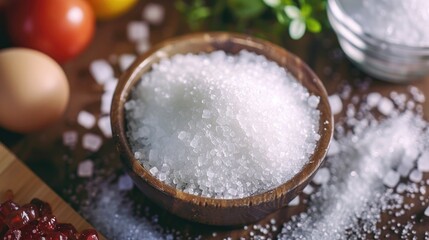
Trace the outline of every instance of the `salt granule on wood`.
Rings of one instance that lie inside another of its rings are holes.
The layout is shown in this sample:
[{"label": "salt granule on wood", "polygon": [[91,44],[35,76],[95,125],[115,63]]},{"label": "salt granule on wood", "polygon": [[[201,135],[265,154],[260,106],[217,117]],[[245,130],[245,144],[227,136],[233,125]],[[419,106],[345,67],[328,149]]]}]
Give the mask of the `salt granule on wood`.
[{"label": "salt granule on wood", "polygon": [[388,116],[391,114],[394,109],[394,103],[393,105],[392,101],[385,97],[382,97],[379,102],[377,106],[378,111],[383,114],[383,115]]},{"label": "salt granule on wood", "polygon": [[419,182],[421,181],[423,177],[423,173],[416,169],[412,171],[409,176],[410,180],[414,182]]},{"label": "salt granule on wood", "polygon": [[68,131],[63,132],[63,143],[64,145],[72,148],[76,146],[78,139],[78,133],[76,131],[70,130]]},{"label": "salt granule on wood", "polygon": [[400,179],[400,174],[395,171],[391,170],[384,176],[383,181],[383,183],[387,186],[391,188],[395,187],[398,183]]},{"label": "salt granule on wood", "polygon": [[155,25],[159,25],[164,20],[165,10],[163,6],[159,4],[153,3],[148,3],[143,10],[143,14],[142,15],[144,20],[148,21],[150,23]]},{"label": "salt granule on wood", "polygon": [[114,92],[116,88],[118,81],[118,79],[116,78],[112,78],[110,79],[104,83],[103,88],[105,92]]},{"label": "salt granule on wood", "polygon": [[114,93],[113,91],[107,91],[103,93],[101,97],[101,105],[100,107],[101,113],[108,114],[110,113],[111,109],[112,101]]},{"label": "salt granule on wood", "polygon": [[313,179],[313,181],[314,183],[319,185],[328,183],[328,182],[330,178],[330,173],[328,168],[320,168],[316,173],[316,174]]},{"label": "salt granule on wood", "polygon": [[419,158],[417,162],[417,166],[420,171],[425,172],[429,172],[429,151],[425,151]]},{"label": "salt granule on wood", "polygon": [[92,160],[85,160],[80,163],[79,163],[78,167],[77,174],[79,177],[92,177],[93,174],[94,164]]},{"label": "salt granule on wood", "polygon": [[106,138],[111,138],[112,136],[112,132],[111,125],[110,116],[103,116],[99,118],[98,122],[98,126],[101,131]]},{"label": "salt granule on wood", "polygon": [[342,101],[340,97],[337,95],[332,95],[328,97],[329,102],[333,116],[334,115],[338,114],[342,111],[343,107]]},{"label": "salt granule on wood", "polygon": [[132,21],[128,23],[127,28],[127,36],[129,41],[133,42],[137,42],[141,41],[146,40],[149,38],[150,32],[149,27],[147,23],[142,21]]},{"label": "salt granule on wood", "polygon": [[239,198],[266,191],[283,183],[295,175],[308,160],[313,151],[320,136],[318,132],[319,113],[317,106],[319,101],[317,96],[311,96],[308,92],[292,75],[276,64],[259,55],[242,50],[238,55],[228,55],[221,50],[208,54],[198,54],[176,55],[168,59],[163,59],[146,74],[132,92],[131,99],[125,105],[128,128],[127,134],[132,148],[144,167],[161,181],[191,194],[217,198]]},{"label": "salt granule on wood", "polygon": [[83,148],[93,152],[95,152],[99,150],[101,146],[103,141],[101,137],[95,134],[91,133],[87,133],[83,135],[82,140],[82,144]]},{"label": "salt granule on wood", "polygon": [[289,202],[288,206],[295,206],[299,205],[300,201],[300,200],[299,196],[297,196]]},{"label": "salt granule on wood", "polygon": [[84,111],[79,112],[77,118],[77,122],[82,126],[87,129],[91,129],[95,125],[96,119],[94,115],[88,112],[83,110]]},{"label": "salt granule on wood", "polygon": [[91,74],[98,84],[103,84],[110,79],[114,77],[114,71],[112,67],[106,60],[102,59],[98,59],[90,63],[89,70]]},{"label": "salt granule on wood", "polygon": [[136,58],[137,57],[133,54],[123,54],[119,56],[119,66],[122,72],[129,68]]},{"label": "salt granule on wood", "polygon": [[151,45],[150,44],[149,40],[147,38],[146,40],[142,40],[137,42],[136,45],[136,49],[137,53],[142,54],[148,51]]},{"label": "salt granule on wood", "polygon": [[121,190],[125,191],[130,190],[133,188],[133,182],[130,176],[126,174],[125,174],[121,176],[120,176],[118,180],[118,189]]},{"label": "salt granule on wood", "polygon": [[424,215],[429,217],[429,205],[424,212]]}]

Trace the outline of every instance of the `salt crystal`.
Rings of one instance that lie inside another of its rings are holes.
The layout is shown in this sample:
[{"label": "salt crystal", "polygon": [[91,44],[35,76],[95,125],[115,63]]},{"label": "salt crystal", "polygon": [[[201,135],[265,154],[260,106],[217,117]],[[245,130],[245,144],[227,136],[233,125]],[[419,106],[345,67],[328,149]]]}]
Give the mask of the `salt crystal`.
[{"label": "salt crystal", "polygon": [[120,176],[118,180],[118,189],[123,191],[127,191],[132,189],[134,184],[130,176],[126,174]]},{"label": "salt crystal", "polygon": [[154,167],[149,170],[152,175],[155,175],[160,171],[156,168],[158,167]]},{"label": "salt crystal", "polygon": [[394,103],[393,105],[392,101],[385,97],[382,97],[377,106],[378,111],[384,115],[387,116],[389,116],[392,112],[394,108]]},{"label": "salt crystal", "polygon": [[289,202],[288,206],[295,206],[299,205],[300,201],[300,200],[299,196],[297,196]]},{"label": "salt crystal", "polygon": [[419,158],[417,162],[417,167],[420,171],[425,172],[429,172],[429,151],[425,151]]},{"label": "salt crystal", "polygon": [[95,125],[96,119],[94,115],[86,111],[80,111],[77,117],[77,122],[82,126],[87,129],[90,129]]},{"label": "salt crystal", "polygon": [[395,187],[398,183],[400,179],[400,175],[396,171],[390,170],[383,178],[383,182],[386,186],[391,188]]},{"label": "salt crystal", "polygon": [[89,70],[91,74],[98,84],[103,84],[110,79],[114,77],[114,71],[112,67],[106,60],[102,59],[98,59],[90,63]]},{"label": "salt crystal", "polygon": [[307,185],[303,190],[303,194],[304,193],[307,195],[311,195],[309,194],[313,193],[314,189],[311,185]]},{"label": "salt crystal", "polygon": [[93,152],[95,152],[99,150],[101,146],[103,141],[102,141],[101,137],[95,134],[91,133],[86,133],[85,135],[84,133],[82,140],[82,144],[83,148],[89,150]]},{"label": "salt crystal", "polygon": [[150,23],[156,25],[157,25],[163,22],[165,12],[164,8],[162,5],[153,3],[150,3],[146,5],[143,11],[143,19],[144,19]]},{"label": "salt crystal", "polygon": [[424,215],[429,217],[429,208],[428,206],[424,212]]},{"label": "salt crystal", "polygon": [[320,98],[316,96],[313,95],[309,97],[308,102],[309,106],[315,108],[317,107],[320,101]]},{"label": "salt crystal", "polygon": [[368,94],[368,95],[366,99],[367,102],[366,102],[368,106],[372,108],[377,106],[379,103],[382,97],[382,95],[381,94],[377,92],[375,92]]},{"label": "salt crystal", "polygon": [[93,173],[94,165],[93,161],[89,160],[87,160],[80,162],[78,166],[77,175],[80,177],[92,177]]},{"label": "salt crystal", "polygon": [[327,151],[327,156],[332,156],[338,154],[340,151],[340,147],[337,141],[333,139],[332,139],[329,146],[328,153]]},{"label": "salt crystal", "polygon": [[400,175],[401,177],[405,177],[409,175],[410,171],[414,168],[413,164],[401,162],[401,163],[398,167],[397,171]]},{"label": "salt crystal", "polygon": [[313,179],[313,182],[316,184],[320,185],[328,183],[328,182],[330,178],[330,173],[328,168],[320,168],[317,172]]},{"label": "salt crystal", "polygon": [[104,117],[100,117],[98,121],[98,126],[101,131],[106,138],[111,138],[112,136],[112,132],[110,118],[109,116],[102,116]]},{"label": "salt crystal", "polygon": [[150,47],[150,42],[147,40],[141,40],[136,43],[136,51],[140,54],[142,54],[148,51]]},{"label": "salt crystal", "polygon": [[119,58],[119,66],[122,72],[129,68],[136,58],[137,57],[133,54],[121,54]]},{"label": "salt crystal", "polygon": [[419,172],[421,171],[415,169],[415,170],[412,171],[409,176],[410,180],[414,182],[420,182],[422,180],[423,176],[422,172]]},{"label": "salt crystal", "polygon": [[210,110],[204,109],[202,114],[202,118],[203,118],[207,119],[211,117],[211,113]]},{"label": "salt crystal", "polygon": [[101,113],[108,114],[110,113],[111,107],[113,96],[114,95],[113,92],[104,92],[101,98]]},{"label": "salt crystal", "polygon": [[118,79],[117,78],[114,78],[110,79],[104,83],[104,91],[107,92],[114,92],[116,88],[118,81]]},{"label": "salt crystal", "polygon": [[149,28],[148,24],[142,21],[132,21],[128,23],[127,28],[127,34],[128,40],[132,42],[136,42],[146,40],[149,38]]},{"label": "salt crystal", "polygon": [[342,111],[343,107],[342,101],[339,95],[332,95],[328,97],[329,102],[331,109],[333,115],[339,114]]},{"label": "salt crystal", "polygon": [[71,147],[73,148],[76,144],[78,140],[78,133],[76,131],[70,130],[71,131],[67,131],[63,132],[63,144],[66,146]]}]

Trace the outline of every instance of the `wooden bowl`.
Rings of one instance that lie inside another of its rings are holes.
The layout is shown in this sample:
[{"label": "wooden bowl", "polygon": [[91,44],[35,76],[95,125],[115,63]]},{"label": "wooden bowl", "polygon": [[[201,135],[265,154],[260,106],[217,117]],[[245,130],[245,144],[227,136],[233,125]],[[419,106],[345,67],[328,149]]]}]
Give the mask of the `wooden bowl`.
[{"label": "wooden bowl", "polygon": [[[243,35],[221,32],[201,33],[187,35],[163,42],[146,53],[138,57],[134,63],[121,77],[113,97],[111,117],[113,136],[126,170],[136,184],[147,197],[172,213],[189,220],[212,225],[235,225],[248,224],[259,220],[276,210],[285,206],[307,185],[322,163],[328,148],[333,129],[333,120],[325,89],[320,80],[302,60],[284,49],[269,42]],[[177,54],[209,52],[217,50],[223,50],[228,53],[235,54],[243,49],[262,55],[286,68],[312,94],[320,97],[320,102],[318,108],[320,112],[319,133],[321,137],[317,144],[315,151],[308,163],[304,165],[301,171],[288,181],[281,185],[266,192],[243,198],[230,200],[207,198],[188,194],[162,182],[152,175],[135,159],[126,135],[127,125],[125,118],[124,105],[130,97],[130,92],[141,79],[142,75],[151,70],[151,65],[158,62],[163,58],[170,57]]]}]

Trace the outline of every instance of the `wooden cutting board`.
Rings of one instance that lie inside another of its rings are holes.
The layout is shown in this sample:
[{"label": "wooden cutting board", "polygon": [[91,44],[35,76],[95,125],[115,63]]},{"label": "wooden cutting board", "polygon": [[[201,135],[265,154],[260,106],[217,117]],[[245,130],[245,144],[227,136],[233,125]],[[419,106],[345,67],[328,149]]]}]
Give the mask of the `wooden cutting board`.
[{"label": "wooden cutting board", "polygon": [[[14,194],[14,201],[20,204],[24,204],[29,202],[34,198],[38,198],[50,204],[55,215],[60,223],[70,223],[74,225],[78,231],[93,227],[84,219],[48,186],[17,158],[6,149],[4,145],[0,144],[0,197],[10,188]],[[102,235],[100,239],[105,239]]]}]

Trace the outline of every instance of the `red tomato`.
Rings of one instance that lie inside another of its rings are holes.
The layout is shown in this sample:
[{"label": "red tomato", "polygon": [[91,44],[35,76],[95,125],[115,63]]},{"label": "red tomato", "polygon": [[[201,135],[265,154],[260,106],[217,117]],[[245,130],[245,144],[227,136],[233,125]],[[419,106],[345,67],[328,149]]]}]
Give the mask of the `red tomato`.
[{"label": "red tomato", "polygon": [[60,62],[66,61],[80,53],[89,43],[93,35],[95,24],[95,19],[94,14],[89,4],[84,0],[15,0],[8,6],[7,13],[7,20],[8,30],[12,43],[18,46],[26,47],[36,49],[45,53]]}]

